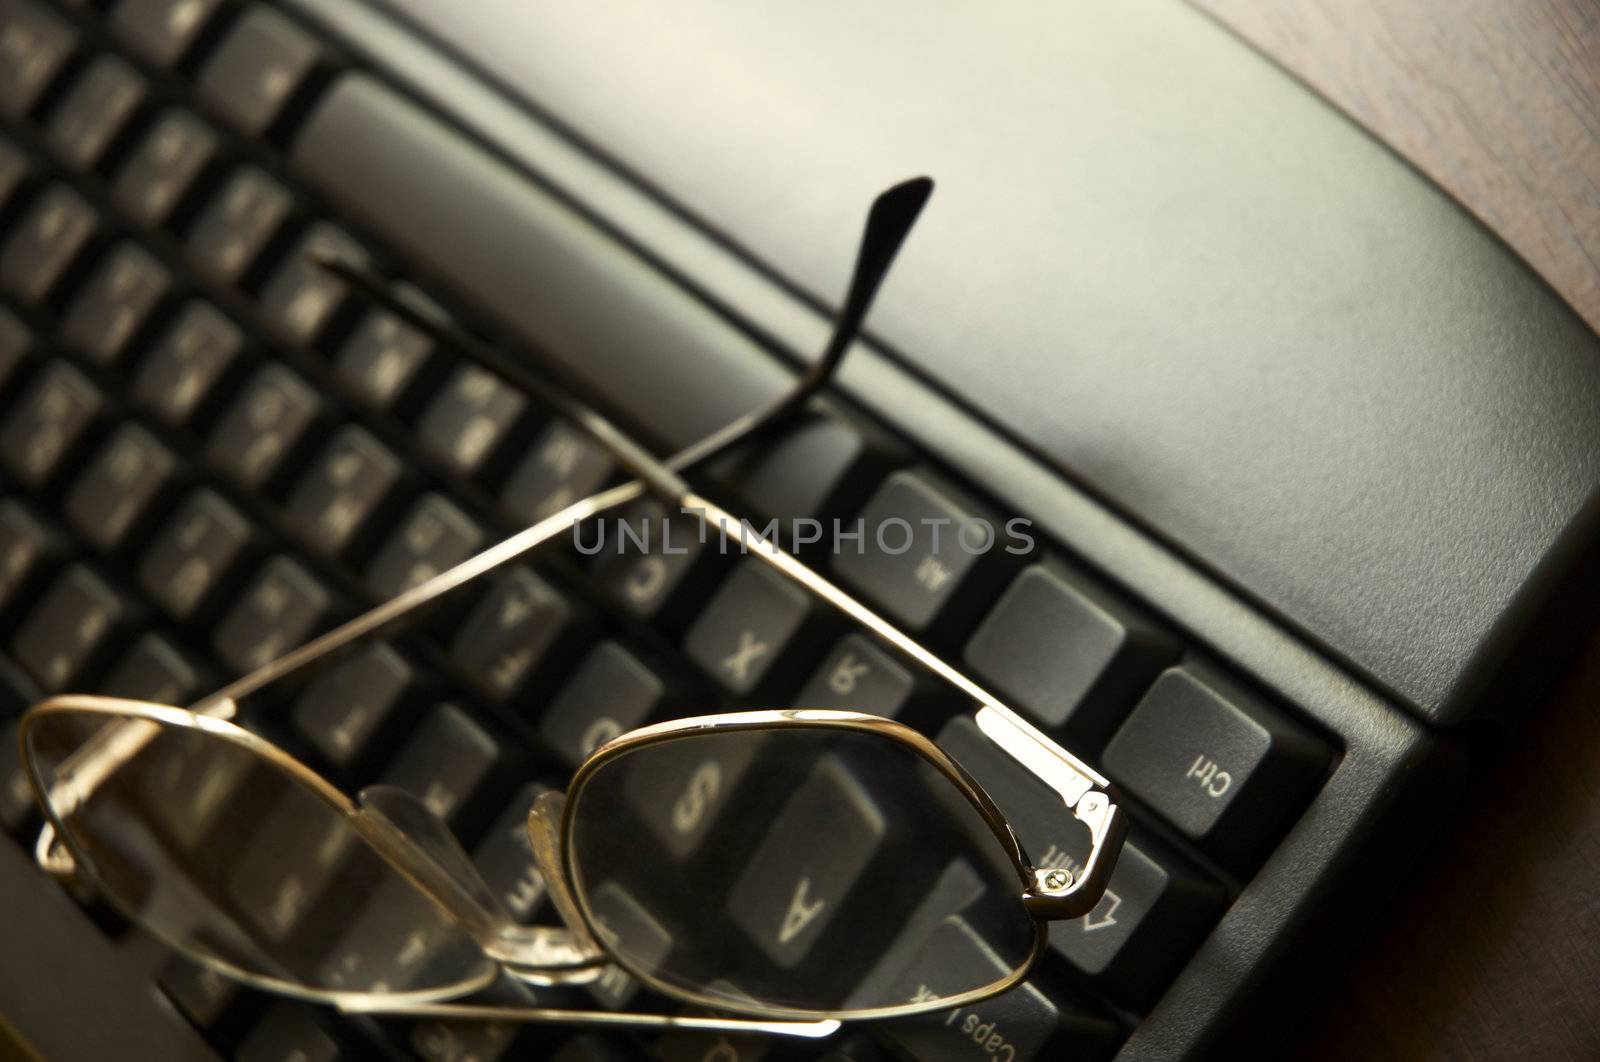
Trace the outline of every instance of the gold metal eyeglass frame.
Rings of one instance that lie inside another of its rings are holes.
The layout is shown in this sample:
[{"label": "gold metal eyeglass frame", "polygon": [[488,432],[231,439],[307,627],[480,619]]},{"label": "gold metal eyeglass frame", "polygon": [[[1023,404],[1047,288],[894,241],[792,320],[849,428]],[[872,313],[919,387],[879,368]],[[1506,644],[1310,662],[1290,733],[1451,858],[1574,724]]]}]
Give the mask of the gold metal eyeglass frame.
[{"label": "gold metal eyeglass frame", "polygon": [[[1086,915],[1102,896],[1126,830],[1126,818],[1107,780],[1067,752],[988,691],[827,579],[691,488],[682,473],[787,420],[826,383],[851,342],[894,256],[931,191],[931,181],[921,178],[893,187],[874,200],[844,308],[824,356],[784,396],[666,460],[656,458],[599,414],[471,337],[444,326],[393,295],[381,280],[339,261],[323,262],[389,308],[457,347],[464,347],[539,395],[593,436],[635,479],[591,495],[221,688],[187,709],[119,698],[69,694],[50,698],[30,708],[21,721],[22,753],[36,797],[48,820],[35,847],[39,864],[59,879],[94,878],[91,859],[77,848],[60,814],[77,806],[166,727],[199,731],[256,755],[342,815],[380,858],[407,879],[479,943],[498,965],[482,978],[414,993],[333,993],[258,976],[205,954],[200,960],[243,982],[355,1012],[455,1019],[480,1019],[827,1036],[841,1018],[878,1018],[948,1008],[1001,992],[1024,979],[1044,947],[1046,922]],[[749,1009],[768,1020],[640,1014],[447,1003],[484,987],[501,971],[535,985],[591,981],[603,963],[614,961],[641,982],[677,999],[735,1013],[742,1008],[723,998],[697,997],[604,950],[583,891],[575,888],[570,843],[576,801],[548,792],[537,802],[528,820],[531,847],[564,927],[523,927],[498,913],[448,830],[410,796],[390,787],[372,787],[353,800],[310,767],[265,739],[231,722],[244,698],[397,623],[421,607],[552,540],[581,522],[648,494],[681,508],[835,608],[974,701],[981,731],[1057,793],[1090,834],[1091,850],[1079,872],[1032,865],[1005,819],[979,784],[927,737],[897,722],[861,713],[819,709],[736,712],[664,722],[625,733],[595,750],[575,771],[567,794],[576,794],[599,767],[629,751],[694,731],[835,727],[872,732],[910,747],[948,779],[978,811],[1018,871],[1019,899],[1036,923],[1030,960],[997,986],[924,1004],[826,1015],[762,1005]],[[33,759],[29,734],[42,719],[76,711],[113,719],[45,778]]]}]

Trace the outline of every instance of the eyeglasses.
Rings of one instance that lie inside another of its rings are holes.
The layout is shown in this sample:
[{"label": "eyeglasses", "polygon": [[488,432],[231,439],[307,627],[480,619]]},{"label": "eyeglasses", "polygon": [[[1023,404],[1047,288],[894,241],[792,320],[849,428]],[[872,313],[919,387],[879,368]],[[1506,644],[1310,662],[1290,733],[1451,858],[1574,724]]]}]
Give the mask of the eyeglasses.
[{"label": "eyeglasses", "polygon": [[[839,588],[695,491],[684,477],[708,460],[785,422],[832,376],[932,186],[921,178],[893,187],[873,202],[847,299],[826,352],[786,396],[663,461],[579,401],[396,300],[379,279],[340,262],[325,263],[392,308],[500,367],[589,432],[635,479],[591,496],[264,666],[188,708],[88,695],[57,695],[31,708],[22,721],[23,760],[48,823],[36,847],[40,864],[59,877],[89,883],[155,936],[203,965],[255,986],[364,1013],[828,1036],[842,1020],[904,1016],[971,1003],[1018,985],[1041,955],[1048,921],[1085,915],[1101,897],[1127,824],[1105,781],[971,680]],[[417,795],[380,785],[351,797],[283,749],[233,722],[244,698],[315,665],[590,518],[648,493],[698,517],[973,700],[980,729],[1055,791],[1090,834],[1091,850],[1078,872],[1033,866],[993,802],[963,768],[917,731],[871,714],[803,708],[710,715],[647,726],[608,741],[579,765],[566,791],[541,794],[528,819],[526,836],[562,926],[521,926],[505,910],[442,820]],[[591,983],[619,969],[666,996],[712,1011],[707,1017],[457,1003],[503,976],[536,986]],[[293,867],[297,890],[264,890]],[[797,851],[794,836],[818,842]]]}]

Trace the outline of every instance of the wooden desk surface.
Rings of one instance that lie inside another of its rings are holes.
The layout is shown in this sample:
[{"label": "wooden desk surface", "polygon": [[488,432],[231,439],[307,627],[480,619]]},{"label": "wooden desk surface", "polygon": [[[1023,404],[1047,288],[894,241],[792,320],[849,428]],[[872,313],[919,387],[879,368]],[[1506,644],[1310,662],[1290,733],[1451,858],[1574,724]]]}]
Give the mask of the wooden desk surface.
[{"label": "wooden desk surface", "polygon": [[[1528,730],[1506,741],[1507,761],[1478,775],[1479,797],[1450,825],[1440,847],[1375,921],[1353,964],[1284,1049],[1322,1059],[1600,1059],[1600,639],[1594,636],[1551,701],[1539,709]],[[1494,229],[1600,331],[1600,3],[1595,0],[1190,0],[1218,17],[1394,147]]]},{"label": "wooden desk surface", "polygon": [[1506,741],[1506,759],[1474,776],[1477,793],[1388,907],[1374,920],[1353,961],[1326,998],[1309,1009],[1295,1049],[1327,1062],[1376,1059],[1516,1059],[1587,1062],[1600,1058],[1600,638],[1599,631],[1586,646],[1552,700],[1539,711],[1528,728]]},{"label": "wooden desk surface", "polygon": [[1190,0],[1231,27],[1375,133],[1488,223],[1600,332],[1600,4],[1594,0]]}]

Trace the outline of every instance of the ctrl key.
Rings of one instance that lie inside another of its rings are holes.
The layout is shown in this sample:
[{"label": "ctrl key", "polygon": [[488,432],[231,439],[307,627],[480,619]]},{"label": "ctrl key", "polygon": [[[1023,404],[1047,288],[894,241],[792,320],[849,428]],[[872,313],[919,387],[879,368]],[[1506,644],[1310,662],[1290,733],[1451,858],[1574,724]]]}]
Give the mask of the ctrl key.
[{"label": "ctrl key", "polygon": [[1287,819],[1299,809],[1329,759],[1327,748],[1283,715],[1258,702],[1219,673],[1193,662],[1163,672],[1109,743],[1103,758],[1105,770],[1186,834],[1224,861],[1237,864],[1249,861],[1275,838]]},{"label": "ctrl key", "polygon": [[[1086,1005],[1046,991],[1044,987],[1030,980],[995,997],[884,1025],[882,1035],[919,1062],[1027,1062],[1034,1059],[1056,1058],[1093,1059],[1108,1055],[1118,1039],[1118,1026],[1108,1017],[1095,1012]],[[974,968],[993,969],[996,980],[1006,975],[1008,967],[965,920],[952,915],[929,938],[924,947],[908,965],[893,993],[910,1001],[941,994],[954,994],[974,983]],[[952,982],[948,987],[938,983],[941,975]]]}]

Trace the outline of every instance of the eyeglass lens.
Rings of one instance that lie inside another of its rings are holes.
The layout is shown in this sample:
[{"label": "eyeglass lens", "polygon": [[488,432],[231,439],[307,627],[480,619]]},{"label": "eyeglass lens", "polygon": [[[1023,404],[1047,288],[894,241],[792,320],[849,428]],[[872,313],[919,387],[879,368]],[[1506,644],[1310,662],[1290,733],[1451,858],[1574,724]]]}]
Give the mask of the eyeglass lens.
[{"label": "eyeglass lens", "polygon": [[769,1008],[817,1015],[922,1005],[992,988],[1028,964],[1037,930],[1022,906],[1019,871],[987,821],[952,780],[905,743],[874,732],[828,727],[694,731],[623,752],[600,765],[570,796],[569,859],[581,904],[611,953],[644,978],[734,1010]]},{"label": "eyeglass lens", "polygon": [[[1017,868],[987,820],[950,779],[906,744],[871,731],[803,727],[692,732],[629,750],[601,764],[571,796],[570,862],[579,899],[607,948],[624,966],[674,994],[737,1012],[827,1015],[898,1008],[937,1009],[941,1001],[995,988],[1027,965],[1037,930],[1022,906]],[[166,943],[251,978],[303,993],[450,993],[485,981],[494,971],[479,945],[374,852],[350,823],[291,770],[212,733],[140,721],[152,738],[113,773],[75,800],[65,788],[51,797],[63,834],[114,902]],[[29,729],[30,752],[43,782],[105,725],[130,726],[87,711],[41,715]]]},{"label": "eyeglass lens", "polygon": [[84,711],[41,715],[28,729],[29,747],[40,778],[48,785],[62,763],[103,727],[144,728],[154,738],[74,805],[57,796],[50,801],[68,842],[116,905],[166,943],[255,979],[309,993],[426,992],[483,981],[494,969],[480,947],[372,850],[345,818],[288,771],[216,735],[144,721],[131,723]]}]

